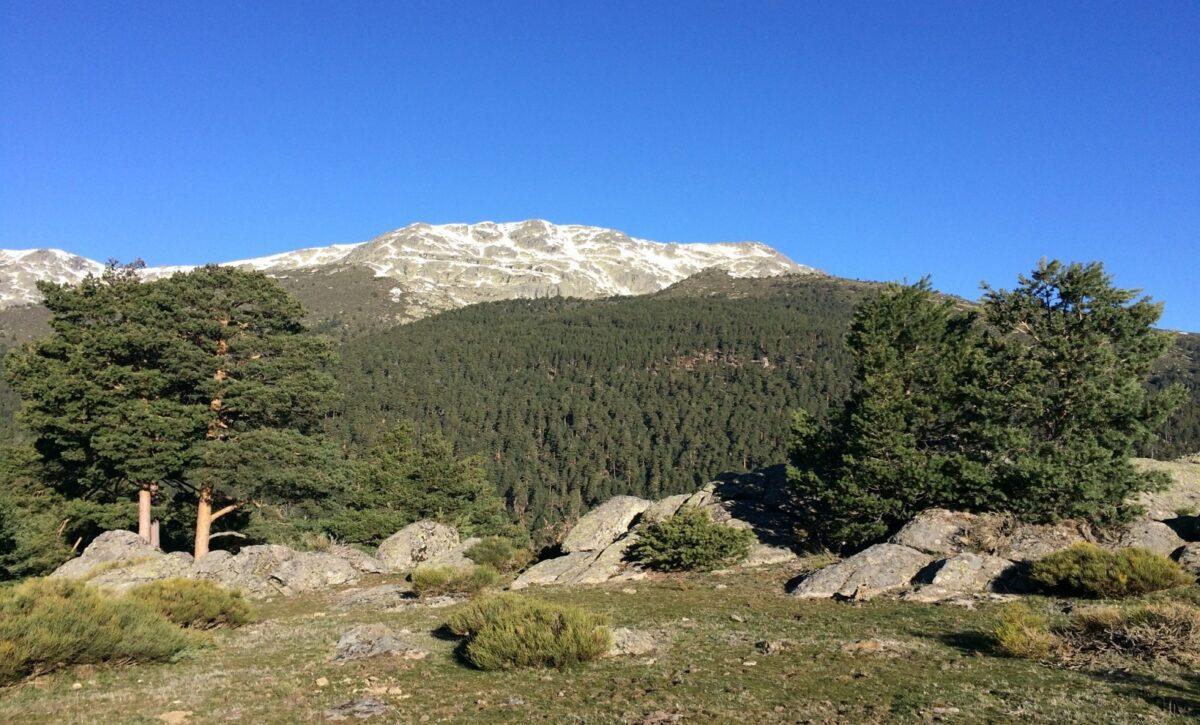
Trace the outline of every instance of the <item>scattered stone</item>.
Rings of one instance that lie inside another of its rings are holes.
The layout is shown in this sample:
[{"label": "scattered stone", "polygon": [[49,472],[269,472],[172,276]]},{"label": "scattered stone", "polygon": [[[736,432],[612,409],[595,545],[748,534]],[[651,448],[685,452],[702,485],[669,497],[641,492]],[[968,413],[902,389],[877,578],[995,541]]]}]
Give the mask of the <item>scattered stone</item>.
[{"label": "scattered stone", "polygon": [[587,552],[597,552],[606,548],[627,531],[633,521],[651,505],[649,501],[631,496],[616,496],[590,511],[579,520],[561,544],[562,551],[566,553]]},{"label": "scattered stone", "polygon": [[631,587],[625,587],[620,590],[621,593],[629,595],[633,595],[637,593],[638,589]]},{"label": "scattered stone", "polygon": [[321,677],[316,680],[316,687],[323,688],[329,685],[329,681],[326,677]]},{"label": "scattered stone", "polygon": [[177,710],[175,711],[169,711],[158,715],[157,719],[161,720],[169,725],[181,725],[189,720],[194,711],[186,710]]},{"label": "scattered stone", "polygon": [[906,546],[888,543],[877,544],[854,555],[810,574],[792,590],[791,595],[800,598],[823,598],[834,597],[859,600],[866,600],[885,592],[901,589],[909,585],[916,574],[934,559],[931,555]]},{"label": "scattered stone", "polygon": [[766,640],[757,642],[755,646],[758,651],[765,655],[773,655],[787,650],[794,646],[795,642],[786,638],[781,640]]},{"label": "scattered stone", "polygon": [[912,653],[912,646],[898,640],[880,639],[865,639],[847,643],[840,649],[843,653],[853,655],[878,655],[888,657],[899,657]]},{"label": "scattered stone", "polygon": [[458,531],[453,527],[431,521],[419,521],[403,528],[381,543],[376,556],[390,569],[398,571],[410,571],[417,565],[434,558],[456,547],[460,542]]},{"label": "scattered stone", "polygon": [[622,627],[612,629],[612,645],[608,653],[609,656],[638,656],[654,652],[658,647],[658,639],[655,635],[648,632]]},{"label": "scattered stone", "polygon": [[408,632],[397,633],[385,625],[379,624],[368,624],[355,627],[342,634],[336,645],[331,661],[339,663],[385,655],[417,660],[426,657],[428,652],[406,641],[402,635]]},{"label": "scattered stone", "polygon": [[352,718],[365,719],[384,714],[388,709],[386,704],[382,701],[373,697],[366,697],[350,700],[336,705],[325,711],[324,716],[327,720],[340,721]]},{"label": "scattered stone", "polygon": [[729,615],[731,620],[736,622],[741,623],[745,622],[745,618],[739,614],[733,613]]},{"label": "scattered stone", "polygon": [[74,682],[70,687],[74,690],[82,689],[83,686],[81,682]]},{"label": "scattered stone", "polygon": [[416,602],[416,597],[410,586],[406,584],[384,584],[367,588],[348,591],[340,595],[336,601],[338,607],[347,608],[389,609]]},{"label": "scattered stone", "polygon": [[927,583],[904,595],[904,599],[911,601],[931,603],[991,590],[1004,575],[1014,569],[1014,563],[1006,559],[985,554],[961,553],[941,562],[932,574]]},{"label": "scattered stone", "polygon": [[1145,520],[1131,524],[1122,534],[1118,542],[1120,547],[1136,547],[1143,548],[1169,557],[1186,544],[1169,525],[1158,521]]}]

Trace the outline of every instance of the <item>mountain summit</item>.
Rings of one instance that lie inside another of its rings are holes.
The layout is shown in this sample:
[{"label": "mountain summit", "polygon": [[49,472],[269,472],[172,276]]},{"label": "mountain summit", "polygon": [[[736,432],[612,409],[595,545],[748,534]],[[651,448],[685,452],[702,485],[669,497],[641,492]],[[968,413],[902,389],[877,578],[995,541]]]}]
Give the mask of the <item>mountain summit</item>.
[{"label": "mountain summit", "polygon": [[[418,222],[366,242],[304,249],[224,264],[260,270],[273,276],[303,271],[310,275],[356,268],[369,269],[375,278],[389,280],[392,300],[406,302],[405,318],[412,319],[482,301],[553,296],[590,298],[653,293],[700,271],[719,268],[738,278],[817,273],[813,268],[795,263],[772,248],[756,242],[716,243],[664,243],[634,238],[616,230],[578,225],[556,225],[539,219],[522,222],[432,225]],[[41,278],[70,283],[103,269],[101,263],[59,250],[0,250],[0,308],[36,303],[39,297],[34,283]],[[144,275],[154,278],[189,267],[147,267]]]}]

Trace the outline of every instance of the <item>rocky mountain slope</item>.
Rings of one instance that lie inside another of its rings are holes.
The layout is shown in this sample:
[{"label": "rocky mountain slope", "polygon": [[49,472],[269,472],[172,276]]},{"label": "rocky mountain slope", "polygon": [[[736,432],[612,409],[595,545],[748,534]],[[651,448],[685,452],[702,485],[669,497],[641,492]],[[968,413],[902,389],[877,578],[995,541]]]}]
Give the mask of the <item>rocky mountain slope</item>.
[{"label": "rocky mountain slope", "polygon": [[[225,264],[260,270],[274,276],[312,279],[362,269],[384,285],[392,308],[386,312],[395,321],[406,321],[483,301],[556,296],[590,298],[653,293],[703,270],[718,269],[740,278],[817,272],[810,267],[797,264],[766,245],[752,242],[700,244],[664,243],[634,238],[616,230],[532,220],[523,222],[433,225],[417,223],[385,234],[367,242],[306,249]],[[0,309],[37,303],[36,280],[74,282],[104,269],[101,263],[59,250],[0,250]],[[146,268],[146,277],[156,277],[187,269],[179,266]]]}]

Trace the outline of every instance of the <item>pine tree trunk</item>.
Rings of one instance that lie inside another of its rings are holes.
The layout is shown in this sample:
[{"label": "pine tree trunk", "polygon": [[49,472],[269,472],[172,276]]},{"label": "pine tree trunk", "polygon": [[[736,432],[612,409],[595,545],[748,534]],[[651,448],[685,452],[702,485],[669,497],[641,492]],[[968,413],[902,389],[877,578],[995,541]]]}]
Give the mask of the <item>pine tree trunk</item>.
[{"label": "pine tree trunk", "polygon": [[150,533],[151,532],[150,542],[152,546],[161,549],[160,534],[160,523],[158,520],[154,520],[151,525]]},{"label": "pine tree trunk", "polygon": [[212,519],[212,489],[207,487],[200,490],[195,531],[194,552],[194,559],[198,560],[209,552],[209,543]]},{"label": "pine tree trunk", "polygon": [[138,534],[146,542],[151,542],[151,527],[152,515],[151,510],[153,493],[149,484],[145,484],[139,489],[138,496]]}]

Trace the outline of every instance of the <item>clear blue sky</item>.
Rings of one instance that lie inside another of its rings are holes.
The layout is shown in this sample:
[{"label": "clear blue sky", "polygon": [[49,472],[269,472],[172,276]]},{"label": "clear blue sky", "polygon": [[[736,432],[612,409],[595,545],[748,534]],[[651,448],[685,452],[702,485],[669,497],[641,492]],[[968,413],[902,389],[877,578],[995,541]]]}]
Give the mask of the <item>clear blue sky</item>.
[{"label": "clear blue sky", "polygon": [[939,288],[975,298],[981,279],[1007,286],[1041,256],[1104,261],[1123,285],[1140,287],[1167,303],[1165,326],[1200,331],[1200,2],[1169,2],[613,2],[71,2],[2,0],[0,18],[0,247],[57,246],[96,258],[145,258],[150,264],[221,260],[334,242],[360,241],[411,222],[543,219],[607,226],[662,241],[758,239],[834,274],[871,279],[914,279],[929,272]]}]

